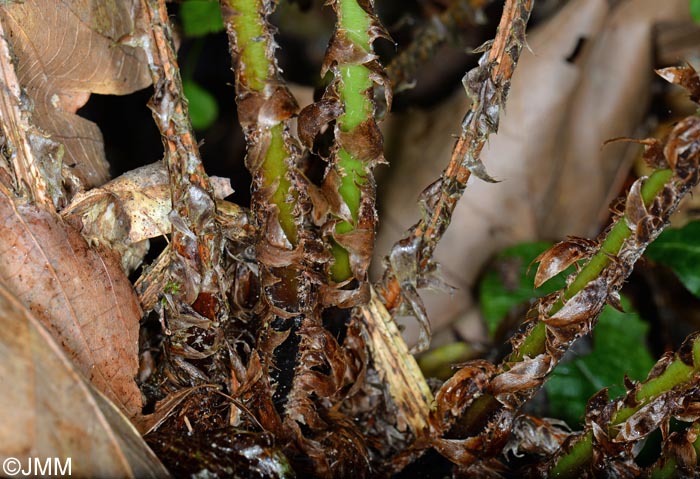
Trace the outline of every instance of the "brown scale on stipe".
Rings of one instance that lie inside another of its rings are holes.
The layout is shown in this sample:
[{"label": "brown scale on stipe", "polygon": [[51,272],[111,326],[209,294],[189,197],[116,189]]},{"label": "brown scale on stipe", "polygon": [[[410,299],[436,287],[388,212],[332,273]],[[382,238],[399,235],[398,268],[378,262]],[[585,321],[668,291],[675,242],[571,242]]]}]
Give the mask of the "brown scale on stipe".
[{"label": "brown scale on stipe", "polygon": [[596,251],[598,244],[596,241],[585,238],[570,236],[567,240],[560,242],[543,252],[534,259],[532,263],[539,263],[534,281],[535,288],[537,288],[547,281],[565,270],[573,264],[578,268],[578,262],[587,259]]},{"label": "brown scale on stipe", "polygon": [[[314,134],[304,119],[299,117],[299,140],[294,132],[298,106],[280,73],[275,56],[276,44],[269,20],[277,2],[268,0],[221,0],[222,16],[227,30],[236,79],[236,102],[247,145],[246,165],[252,175],[251,208],[257,232],[255,254],[260,271],[260,302],[255,311],[260,320],[257,324],[255,354],[251,355],[240,381],[239,396],[267,430],[272,431],[297,470],[318,477],[364,476],[368,470],[367,445],[356,424],[340,410],[341,403],[356,391],[365,374],[366,362],[365,344],[355,323],[344,324],[342,343],[324,324],[321,316],[325,306],[348,303],[352,300],[329,286],[326,270],[332,257],[321,237],[326,232],[318,227],[325,216],[320,210],[322,206],[335,205],[312,185],[298,167],[304,146]],[[326,104],[310,120],[318,124],[343,111]]]}]

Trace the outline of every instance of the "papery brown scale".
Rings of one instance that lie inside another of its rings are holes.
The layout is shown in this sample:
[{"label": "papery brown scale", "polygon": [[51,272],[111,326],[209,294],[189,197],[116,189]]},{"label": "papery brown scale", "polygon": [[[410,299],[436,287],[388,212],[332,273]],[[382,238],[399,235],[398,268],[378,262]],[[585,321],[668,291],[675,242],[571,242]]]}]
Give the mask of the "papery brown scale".
[{"label": "papery brown scale", "polygon": [[453,439],[437,438],[433,440],[432,445],[439,453],[450,460],[453,464],[466,465],[473,464],[477,459],[481,448],[482,438],[474,437],[476,438],[458,439]]},{"label": "papery brown scale", "polygon": [[320,303],[326,307],[336,306],[340,308],[349,308],[356,304],[365,304],[370,298],[370,292],[369,285],[365,283],[360,285],[355,289],[342,289],[332,286],[321,286],[319,291]]},{"label": "papery brown scale", "polygon": [[483,360],[475,360],[465,364],[442,386],[435,397],[436,409],[431,414],[431,421],[434,428],[438,431],[444,431],[469,405],[475,399],[484,391],[496,371],[495,366],[490,362]]},{"label": "papery brown scale", "polygon": [[337,243],[347,250],[350,254],[350,262],[351,268],[356,278],[364,278],[371,259],[372,250],[375,234],[374,230],[358,228],[346,233],[334,233],[333,236]]},{"label": "papery brown scale", "polygon": [[643,183],[646,181],[647,177],[641,177],[635,181],[631,187],[626,199],[625,216],[625,220],[628,226],[633,232],[636,231],[637,225],[641,220],[647,216],[647,211],[643,197],[641,192]]},{"label": "papery brown scale", "polygon": [[693,435],[684,434],[678,434],[678,436],[670,438],[669,450],[664,453],[666,455],[672,455],[676,460],[676,470],[679,478],[693,478],[697,476],[698,460],[698,456],[694,444]]},{"label": "papery brown scale", "polygon": [[554,454],[561,446],[566,438],[571,434],[568,427],[565,422],[556,419],[542,418],[521,414],[514,421],[511,436],[503,450],[503,454],[507,457],[509,453],[516,457],[521,457],[525,454],[534,454],[544,456],[548,456]]},{"label": "papery brown scale", "polygon": [[690,423],[700,421],[700,396],[699,398],[700,391],[697,387],[687,393],[684,398],[682,398],[681,404],[679,410],[675,411],[673,417],[677,420]]},{"label": "papery brown scale", "polygon": [[[348,206],[342,197],[339,192],[341,181],[340,174],[334,169],[330,169],[325,177],[322,189],[329,206],[329,211],[334,215],[341,219],[352,223],[353,221],[352,215]],[[333,224],[333,229],[335,228]]]},{"label": "papery brown scale", "polygon": [[700,78],[696,70],[689,63],[685,66],[677,67],[672,67],[656,70],[656,73],[664,79],[673,84],[679,85],[687,90],[690,95],[690,99],[697,104],[700,102]]},{"label": "papery brown scale", "polygon": [[659,427],[662,422],[666,420],[678,406],[678,402],[680,394],[676,391],[670,391],[667,393],[663,394],[644,406],[619,426],[619,432],[615,439],[617,441],[626,441],[631,442],[640,440]]},{"label": "papery brown scale", "polygon": [[603,277],[599,276],[565,303],[563,307],[556,313],[550,317],[545,317],[541,319],[546,325],[557,327],[565,326],[575,323],[590,322],[602,308],[608,295],[608,285]]},{"label": "papery brown scale", "polygon": [[340,29],[336,29],[330,42],[321,69],[321,75],[322,77],[337,64],[352,65],[362,65],[376,60],[377,56],[373,53],[365,50],[360,46],[347,38],[345,30]]},{"label": "papery brown scale", "polygon": [[259,107],[257,117],[257,121],[258,125],[267,126],[271,127],[279,123],[281,123],[293,117],[299,110],[296,100],[289,90],[283,86],[277,85],[274,90],[271,96],[267,97]]},{"label": "papery brown scale", "polygon": [[697,142],[700,137],[700,117],[692,116],[686,118],[677,124],[669,134],[668,140],[664,148],[664,155],[667,159],[670,166],[681,180],[687,183],[696,183],[697,179],[698,151],[700,147]]},{"label": "papery brown scale", "polygon": [[608,295],[606,299],[606,304],[618,311],[624,313],[625,311],[622,305],[621,300],[620,294],[616,291],[611,291]]},{"label": "papery brown scale", "polygon": [[493,378],[490,384],[490,392],[503,404],[514,409],[520,406],[522,400],[518,397],[517,393],[522,392],[526,392],[541,385],[545,377],[551,369],[552,360],[551,356],[545,354],[541,354],[533,358],[526,358],[509,366],[508,370],[502,372]]},{"label": "papery brown scale", "polygon": [[556,244],[539,255],[533,260],[532,264],[539,263],[534,280],[534,285],[537,289],[548,280],[560,273],[579,260],[583,259],[590,255],[597,243],[593,241],[581,238],[570,238],[569,240],[563,241]]},{"label": "papery brown scale", "polygon": [[328,98],[329,95],[324,95],[324,98],[305,107],[299,114],[297,122],[297,130],[299,138],[303,145],[310,149],[312,148],[316,138],[328,124],[335,120],[344,113],[343,103],[337,98]]},{"label": "papery brown scale", "polygon": [[653,216],[646,216],[639,221],[634,229],[635,233],[635,237],[640,244],[645,245],[652,241],[659,233],[664,224],[663,220],[661,218]]},{"label": "papery brown scale", "polygon": [[259,261],[268,267],[277,268],[293,265],[298,265],[303,260],[305,251],[302,244],[293,249],[281,248],[270,243],[262,241],[256,249],[256,254]]},{"label": "papery brown scale", "polygon": [[349,132],[338,131],[336,137],[343,149],[356,159],[369,163],[379,161],[378,159],[383,157],[383,137],[380,129],[374,119],[368,119],[360,124]]}]

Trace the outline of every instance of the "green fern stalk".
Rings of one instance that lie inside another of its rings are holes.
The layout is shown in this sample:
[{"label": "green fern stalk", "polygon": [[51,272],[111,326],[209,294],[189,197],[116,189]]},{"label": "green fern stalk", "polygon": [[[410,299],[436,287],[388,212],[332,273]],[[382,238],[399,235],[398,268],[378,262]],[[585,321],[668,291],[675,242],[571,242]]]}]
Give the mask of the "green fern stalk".
[{"label": "green fern stalk", "polygon": [[[370,77],[370,71],[365,65],[349,64],[339,64],[338,68],[340,79],[337,89],[345,111],[337,120],[339,131],[350,133],[366,120],[373,118],[374,108],[371,91],[373,83]],[[361,187],[367,180],[365,171],[367,167],[362,159],[357,158],[341,147],[338,152],[336,167],[340,173],[341,181],[339,192],[350,211],[353,223],[343,220],[336,225],[335,231],[340,234],[351,232],[356,226],[358,220],[361,197]],[[367,52],[372,52],[372,39],[369,33],[372,17],[354,0],[338,0],[337,4],[338,28],[345,31],[348,39],[358,47]],[[332,280],[337,283],[344,282],[353,276],[348,251],[335,242],[332,247],[334,261],[331,270]]]}]

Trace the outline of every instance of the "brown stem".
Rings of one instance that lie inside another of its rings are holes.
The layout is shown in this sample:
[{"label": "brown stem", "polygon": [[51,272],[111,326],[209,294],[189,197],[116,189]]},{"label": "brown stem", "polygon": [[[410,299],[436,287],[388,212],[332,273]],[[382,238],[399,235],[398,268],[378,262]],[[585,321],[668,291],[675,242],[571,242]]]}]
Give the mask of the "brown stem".
[{"label": "brown stem", "polygon": [[453,150],[450,161],[440,178],[423,192],[421,200],[426,210],[426,215],[407,232],[405,237],[394,245],[389,256],[389,264],[382,281],[377,288],[388,309],[393,311],[405,297],[425,330],[420,347],[428,346],[427,319],[421,302],[415,291],[421,279],[433,270],[432,254],[447,228],[457,202],[464,192],[469,177],[473,174],[487,181],[494,181],[486,172],[479,158],[489,136],[497,131],[500,111],[506,100],[511,78],[525,40],[525,29],[533,4],[533,0],[507,0],[505,5],[494,41],[484,46],[488,49],[479,61],[479,65],[468,73],[463,80],[468,94],[473,98],[472,106],[463,119],[462,133]]},{"label": "brown stem", "polygon": [[[142,0],[142,7],[149,25],[149,31],[142,39],[153,81],[155,91],[149,105],[161,134],[165,150],[165,160],[169,172],[173,210],[171,220],[173,226],[171,248],[173,255],[170,269],[173,280],[183,285],[182,291],[185,302],[191,304],[199,297],[200,293],[215,294],[219,292],[219,279],[214,269],[219,263],[222,241],[220,229],[214,220],[216,208],[209,179],[203,167],[196,140],[189,117],[187,103],[184,96],[177,58],[173,45],[167,9],[164,0]],[[208,310],[204,314],[215,320],[217,311]]]}]

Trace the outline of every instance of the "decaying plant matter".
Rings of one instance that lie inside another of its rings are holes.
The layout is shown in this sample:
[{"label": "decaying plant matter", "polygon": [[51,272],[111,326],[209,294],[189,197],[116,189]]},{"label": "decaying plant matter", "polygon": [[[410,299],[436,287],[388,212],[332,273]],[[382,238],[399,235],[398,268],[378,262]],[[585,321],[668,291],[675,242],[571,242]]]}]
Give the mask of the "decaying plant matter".
[{"label": "decaying plant matter", "polygon": [[[121,428],[123,441],[106,441],[111,455],[137,443],[140,452],[119,463],[121,469],[166,476],[165,470],[121,415],[127,416],[172,475],[196,477],[386,477],[398,473],[412,474],[422,458],[431,455],[457,477],[627,477],[697,476],[700,447],[700,335],[691,335],[677,352],[663,355],[643,382],[626,381],[626,394],[610,402],[605,389],[589,400],[583,432],[571,432],[561,422],[522,411],[574,343],[592,331],[605,304],[621,309],[619,291],[648,245],[657,238],[684,197],[700,182],[700,115],[680,120],[663,139],[629,140],[644,144],[644,159],[654,172],[634,181],[607,229],[595,240],[571,237],[537,256],[536,288],[574,265],[563,290],[539,298],[510,342],[512,350],[499,364],[483,359],[462,363],[451,378],[430,388],[398,331],[395,315],[414,314],[424,330],[417,349],[425,349],[431,336],[418,288],[441,285],[433,253],[471,176],[493,183],[479,157],[490,135],[496,132],[522,48],[534,0],[506,0],[495,39],[481,47],[479,64],[463,78],[471,103],[446,170],[421,196],[422,219],[391,249],[384,278],[375,290],[367,280],[377,221],[373,167],[384,162],[383,139],[376,121],[392,108],[390,82],[409,83],[412,68],[443,38],[427,28],[387,75],[374,51],[374,41],[388,35],[377,18],[373,0],[330,0],[336,23],[320,73],[327,80],[316,101],[300,110],[277,65],[275,31],[270,22],[277,0],[219,0],[235,77],[235,101],[246,144],[245,163],[252,176],[250,211],[224,200],[231,186],[205,173],[185,99],[165,0],[140,0],[132,32],[112,42],[128,56],[137,48],[146,58],[134,63],[150,72],[154,93],[149,105],[163,142],[164,160],[95,186],[62,176],[61,147],[35,127],[18,78],[10,45],[0,23],[0,75],[3,154],[0,158],[0,209],[12,231],[10,248],[1,252],[0,321],[33,331],[31,345],[45,345],[60,368],[61,389],[78,370],[119,409],[113,407],[80,378],[80,397],[104,429]],[[636,463],[637,446],[656,428],[663,432],[663,455],[647,468]],[[660,76],[687,89],[700,106],[700,76],[688,66],[661,70]],[[168,245],[131,287],[127,276],[143,259],[149,238],[169,234]],[[445,10],[444,22],[472,21],[488,1],[456,1]],[[21,371],[35,367],[22,345],[0,333],[0,348],[22,353]],[[40,289],[18,272],[23,265],[49,286]],[[313,162],[325,166],[318,185],[309,178]],[[671,419],[689,424],[671,433]]]}]

